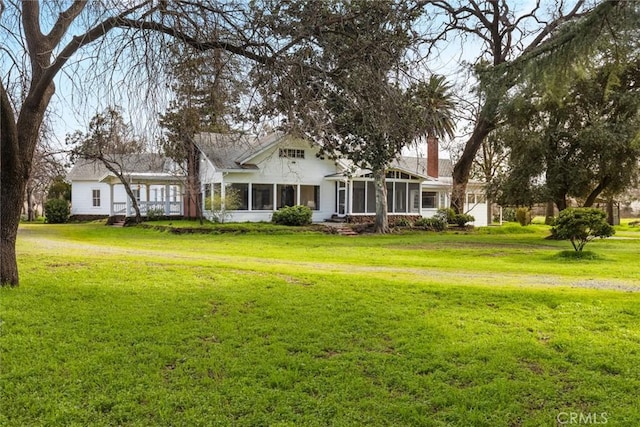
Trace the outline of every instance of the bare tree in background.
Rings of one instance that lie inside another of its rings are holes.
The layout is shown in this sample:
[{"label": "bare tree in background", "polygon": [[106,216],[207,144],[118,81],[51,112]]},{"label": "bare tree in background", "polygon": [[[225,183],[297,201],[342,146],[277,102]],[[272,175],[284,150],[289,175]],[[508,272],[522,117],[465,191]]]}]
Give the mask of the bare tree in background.
[{"label": "bare tree in background", "polygon": [[134,193],[126,173],[133,161],[137,163],[143,162],[142,156],[146,148],[144,143],[133,136],[130,126],[125,122],[119,109],[110,106],[102,113],[96,114],[90,121],[87,132],[77,131],[67,136],[67,144],[73,146],[71,153],[71,160],[83,159],[92,162],[99,162],[117,177],[123,186],[132,204],[135,214],[135,222],[140,223],[142,219],[137,197]]},{"label": "bare tree in background", "polygon": [[49,189],[52,183],[57,180],[62,180],[65,174],[64,166],[59,152],[51,147],[51,145],[45,139],[41,139],[37,145],[34,154],[32,167],[30,175],[25,187],[25,193],[26,217],[27,221],[36,221],[38,213],[38,206],[43,207]]}]

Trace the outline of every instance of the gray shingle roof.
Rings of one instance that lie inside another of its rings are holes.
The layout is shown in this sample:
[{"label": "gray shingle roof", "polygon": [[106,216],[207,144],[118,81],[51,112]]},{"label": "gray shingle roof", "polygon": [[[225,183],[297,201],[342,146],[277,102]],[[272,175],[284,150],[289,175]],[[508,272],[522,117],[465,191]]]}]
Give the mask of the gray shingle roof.
[{"label": "gray shingle roof", "polygon": [[[171,174],[172,160],[155,153],[140,153],[135,154],[124,155],[116,160],[123,165],[123,171],[125,174],[138,173],[164,173]],[[109,173],[108,169],[99,161],[79,159],[72,168],[67,175],[67,179],[71,181],[93,180],[101,178]]]},{"label": "gray shingle roof", "polygon": [[[427,159],[424,157],[412,157],[404,156],[390,164],[391,168],[396,168],[419,174],[417,175],[427,176]],[[438,173],[439,177],[451,177],[453,168],[451,159],[439,159],[439,168]]]},{"label": "gray shingle roof", "polygon": [[212,163],[216,169],[224,170],[233,169],[243,169],[237,161],[241,158],[244,153],[250,150],[254,145],[255,141],[244,135],[236,134],[201,133],[194,137],[194,142],[198,148]]},{"label": "gray shingle roof", "polygon": [[237,134],[202,133],[195,136],[194,141],[196,145],[200,150],[212,163],[218,170],[235,170],[258,169],[255,165],[250,163],[250,160],[258,154],[281,140],[286,135],[280,132],[274,132],[262,138],[249,137],[245,135]]}]

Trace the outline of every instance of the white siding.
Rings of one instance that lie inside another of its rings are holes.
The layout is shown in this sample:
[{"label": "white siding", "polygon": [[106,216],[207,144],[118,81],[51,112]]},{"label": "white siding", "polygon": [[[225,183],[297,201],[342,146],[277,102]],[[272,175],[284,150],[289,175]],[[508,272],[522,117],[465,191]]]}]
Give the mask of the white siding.
[{"label": "white siding", "polygon": [[[109,215],[110,211],[110,200],[109,185],[105,183],[99,183],[95,181],[74,181],[72,184],[72,192],[71,215]],[[93,205],[93,189],[100,189],[100,207],[94,207]]]},{"label": "white siding", "polygon": [[[321,222],[331,217],[335,210],[335,182],[325,180],[325,176],[336,173],[336,166],[334,161],[317,158],[318,148],[310,146],[306,141],[287,138],[282,142],[260,154],[248,162],[257,166],[259,170],[220,173],[213,168],[209,162],[203,162],[201,170],[202,184],[214,182],[218,183],[223,179],[225,184],[233,183],[303,185],[319,186],[319,210],[313,210],[312,221]],[[239,222],[271,221],[273,211],[260,211],[245,210],[230,212],[228,221]],[[279,157],[279,148],[287,148],[304,150],[304,159]]]},{"label": "white siding", "polygon": [[[72,192],[71,215],[110,215],[111,210],[110,189],[109,184],[95,181],[72,181]],[[140,201],[165,201],[167,197],[165,185],[149,185],[149,200],[147,200],[147,190],[145,185],[132,184],[132,190],[136,191],[139,187],[140,195]],[[125,188],[122,184],[115,184],[113,187],[113,198],[114,203],[126,203],[127,199],[127,194]],[[171,185],[169,195],[171,201],[180,201],[181,197],[179,193],[179,187]],[[100,206],[96,207],[93,206],[93,190],[100,190]]]}]

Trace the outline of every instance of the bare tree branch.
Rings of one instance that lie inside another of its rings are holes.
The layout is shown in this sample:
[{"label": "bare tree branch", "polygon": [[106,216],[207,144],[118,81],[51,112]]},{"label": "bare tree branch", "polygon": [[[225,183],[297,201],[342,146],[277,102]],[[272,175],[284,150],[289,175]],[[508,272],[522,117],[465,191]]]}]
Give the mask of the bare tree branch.
[{"label": "bare tree branch", "polygon": [[67,31],[72,22],[79,16],[87,4],[87,0],[75,0],[66,10],[60,13],[58,19],[46,37],[51,45],[57,45]]}]

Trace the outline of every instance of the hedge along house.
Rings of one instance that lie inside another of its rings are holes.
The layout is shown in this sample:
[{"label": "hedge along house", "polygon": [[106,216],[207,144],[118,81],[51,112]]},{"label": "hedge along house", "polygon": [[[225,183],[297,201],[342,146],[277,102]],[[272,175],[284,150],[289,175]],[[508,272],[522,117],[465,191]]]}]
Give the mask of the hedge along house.
[{"label": "hedge along house", "polygon": [[[122,166],[122,171],[136,197],[142,216],[154,215],[159,216],[182,216],[184,211],[182,191],[185,177],[173,161],[157,154],[145,153],[122,156],[119,162]],[[98,161],[79,160],[66,176],[72,187],[72,199],[71,212],[72,218],[85,219],[112,217],[135,217],[133,205],[125,190],[124,186],[117,176]]]},{"label": "hedge along house", "polygon": [[[206,133],[195,136],[195,142],[201,153],[201,178],[205,216],[211,219],[226,219],[230,221],[270,221],[274,211],[284,206],[305,205],[312,209],[314,222],[321,222],[331,218],[344,218],[352,223],[370,221],[375,214],[374,182],[370,170],[355,168],[346,159],[330,160],[319,155],[319,147],[286,134],[275,132],[261,138],[255,138],[234,134],[229,135]],[[451,184],[451,160],[438,158],[437,140],[430,140],[428,147],[429,158],[403,157],[391,164],[387,172],[387,199],[389,216],[431,217],[441,208],[448,207]],[[471,182],[468,188],[466,211],[475,217],[474,225],[487,225],[487,211],[482,184]],[[234,194],[233,209],[225,209],[224,203],[216,204],[206,200],[227,200],[227,194]]]}]

